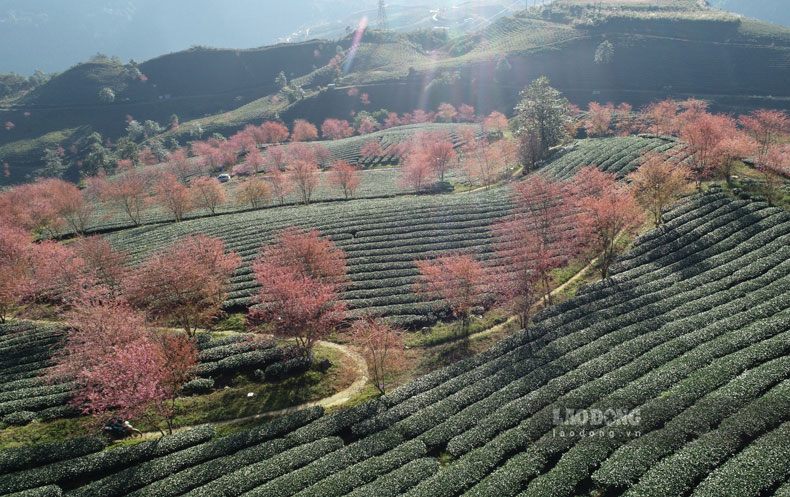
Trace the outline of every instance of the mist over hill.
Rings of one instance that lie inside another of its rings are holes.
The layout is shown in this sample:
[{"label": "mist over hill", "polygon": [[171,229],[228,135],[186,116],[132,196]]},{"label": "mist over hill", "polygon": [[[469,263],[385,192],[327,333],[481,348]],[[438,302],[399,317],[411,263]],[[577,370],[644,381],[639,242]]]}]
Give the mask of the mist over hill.
[{"label": "mist over hill", "polygon": [[713,7],[729,11],[749,17],[790,27],[790,4],[785,0],[709,0],[709,4]]},{"label": "mist over hill", "polygon": [[[28,76],[38,69],[48,72],[59,72],[100,52],[126,61],[132,58],[141,61],[196,45],[235,48],[259,47],[282,41],[301,41],[312,38],[336,38],[357,25],[364,16],[375,24],[378,13],[378,0],[298,0],[287,2],[244,0],[222,3],[209,0],[82,0],[78,2],[65,2],[58,0],[4,0],[0,6],[0,43],[15,50],[4,50],[0,57],[0,73],[14,72]],[[396,0],[388,3],[388,16],[391,29],[411,29],[443,25],[442,20],[433,15],[437,9],[444,9],[464,21],[475,20],[473,28],[481,28],[480,21],[511,13],[517,8],[523,8],[523,2],[483,0]]]}]

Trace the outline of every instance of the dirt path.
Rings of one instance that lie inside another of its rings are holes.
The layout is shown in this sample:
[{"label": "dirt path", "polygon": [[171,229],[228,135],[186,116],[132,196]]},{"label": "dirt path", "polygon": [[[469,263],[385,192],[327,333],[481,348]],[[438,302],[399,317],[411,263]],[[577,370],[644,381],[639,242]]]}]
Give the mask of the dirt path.
[{"label": "dirt path", "polygon": [[[314,406],[320,406],[326,409],[342,405],[346,403],[359,394],[369,381],[369,374],[367,364],[364,358],[349,346],[323,341],[319,341],[315,344],[334,349],[344,354],[354,362],[357,378],[349,387],[328,397],[289,407],[270,411],[262,412],[255,415],[211,423],[216,426],[220,426],[269,417],[276,417],[291,413]],[[551,295],[555,295],[563,291],[569,285],[581,278],[597,261],[597,256],[566,282],[551,291]],[[508,320],[483,331],[469,335],[469,339],[484,336],[495,332],[517,319],[517,316],[511,316]],[[155,438],[161,434],[157,431],[143,433],[143,438]],[[177,428],[174,432],[190,428],[194,426],[185,426]],[[536,308],[541,303],[535,303]],[[444,345],[451,342],[446,342],[440,345]]]},{"label": "dirt path", "polygon": [[[344,404],[359,394],[366,385],[369,379],[367,363],[364,358],[349,346],[319,340],[316,345],[332,348],[344,354],[353,361],[356,374],[356,379],[349,387],[328,397],[285,408],[262,412],[254,415],[209,423],[217,426],[221,426],[258,419],[281,416],[311,407],[320,406],[326,409]],[[157,431],[144,432],[142,438],[149,439],[161,436],[161,432]],[[194,427],[196,425],[189,425],[176,428],[173,433]]]},{"label": "dirt path", "polygon": [[[328,397],[285,408],[262,412],[254,415],[210,423],[219,426],[269,417],[275,417],[291,413],[314,406],[320,406],[326,409],[342,405],[348,402],[362,391],[369,381],[369,374],[366,360],[350,346],[326,341],[317,341],[316,345],[333,349],[347,356],[353,364],[356,378],[350,386]],[[62,322],[42,320],[22,320],[46,326],[62,326],[68,324]],[[143,432],[144,439],[156,438],[162,434],[158,431]],[[177,428],[174,432],[181,431],[195,426],[194,424]]]},{"label": "dirt path", "polygon": [[[336,350],[344,354],[353,362],[356,375],[354,382],[348,387],[328,397],[285,408],[262,412],[254,415],[209,423],[217,426],[221,426],[258,419],[281,416],[311,407],[320,406],[326,409],[343,405],[348,402],[361,392],[369,381],[369,373],[367,363],[363,357],[349,346],[325,341],[319,341],[315,344]],[[597,261],[597,256],[566,282],[551,291],[551,295],[555,295],[563,291],[569,285],[581,278]],[[512,315],[508,320],[483,331],[468,336],[469,340],[494,333],[518,318]],[[161,436],[161,432],[157,431],[143,432],[142,439],[151,439]],[[44,325],[65,325],[61,322],[38,320],[25,320]],[[197,425],[187,425],[175,429],[173,433],[191,428]],[[446,342],[440,345],[445,345],[452,342]],[[535,303],[536,308],[541,303]]]},{"label": "dirt path", "polygon": [[[222,426],[242,422],[270,417],[276,417],[296,412],[300,410],[315,406],[320,406],[326,409],[343,405],[359,394],[369,381],[369,374],[367,364],[363,357],[349,346],[323,341],[319,341],[315,344],[334,349],[344,354],[354,362],[357,378],[349,387],[328,397],[285,408],[262,412],[254,415],[211,423],[217,426]],[[574,282],[581,278],[599,259],[595,257],[583,268],[563,284],[551,291],[551,295],[557,295]],[[507,320],[486,330],[472,334],[467,338],[472,339],[491,334],[501,329],[517,319],[517,316],[512,316]],[[152,431],[143,433],[143,438],[147,439],[156,438],[162,434],[158,431]],[[177,428],[174,432],[194,427],[190,425]],[[536,302],[535,307],[541,304]],[[444,345],[451,342],[446,342],[440,345]]]},{"label": "dirt path", "polygon": [[[554,296],[561,292],[571,284],[579,279],[591,268],[596,264],[598,257],[593,259],[584,267],[567,281],[550,292],[550,295]],[[485,330],[469,335],[468,339],[472,339],[485,336],[500,330],[504,327],[517,320],[519,317],[514,315],[507,319],[506,321]],[[534,304],[533,308],[536,308],[542,304],[538,302]],[[452,342],[446,342],[441,345],[443,345]]]}]

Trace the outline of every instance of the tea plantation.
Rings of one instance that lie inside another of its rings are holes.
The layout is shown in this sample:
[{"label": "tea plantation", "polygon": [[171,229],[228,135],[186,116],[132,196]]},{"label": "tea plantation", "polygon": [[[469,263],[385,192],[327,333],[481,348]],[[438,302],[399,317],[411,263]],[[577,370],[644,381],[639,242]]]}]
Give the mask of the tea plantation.
[{"label": "tea plantation", "polygon": [[[124,230],[107,235],[114,246],[129,253],[136,260],[141,260],[184,236],[198,231],[224,240],[229,249],[239,252],[245,262],[235,275],[226,307],[248,306],[257,290],[251,265],[262,245],[275,231],[294,225],[307,229],[316,229],[333,240],[345,252],[353,285],[346,291],[345,298],[350,308],[375,312],[410,326],[434,322],[444,312],[413,293],[412,286],[418,273],[414,260],[445,252],[472,251],[483,260],[491,258],[491,226],[509,213],[512,207],[506,186],[462,195],[436,195],[379,199],[361,199],[348,202],[318,204],[260,210]],[[675,141],[646,137],[581,140],[566,150],[560,150],[541,170],[566,180],[584,164],[625,172],[638,165],[638,158],[648,150],[665,150],[677,146]],[[616,170],[611,164],[620,164]]]},{"label": "tea plantation", "polygon": [[[400,184],[401,170],[397,167],[382,167],[360,170],[361,182],[354,196],[356,198],[382,198],[411,193],[410,189]],[[105,203],[99,203],[87,231],[91,233],[111,231],[134,227],[127,215],[115,206]],[[319,173],[319,187],[312,196],[311,202],[327,202],[344,200],[343,191],[328,185],[327,178],[328,172]],[[172,222],[173,218],[172,214],[163,211],[159,206],[153,205],[144,211],[141,216],[141,225]],[[216,208],[217,215],[238,213],[252,210],[249,203],[240,204],[230,201]],[[184,219],[195,219],[211,216],[207,209],[196,209],[185,214]],[[284,199],[284,205],[296,205],[301,203],[299,192],[291,191]],[[233,199],[235,195],[234,190],[239,184],[235,181],[224,184],[228,199]],[[276,208],[281,207],[277,199],[273,199],[263,209]],[[64,230],[64,234],[72,234],[71,230]]]},{"label": "tea plantation", "polygon": [[[467,124],[423,123],[395,127],[364,135],[335,140],[315,142],[329,151],[328,157],[321,161],[318,185],[311,198],[312,202],[340,201],[345,199],[343,191],[329,184],[327,170],[337,160],[344,160],[359,167],[361,182],[353,198],[380,198],[413,193],[413,188],[401,183],[400,159],[398,145],[406,142],[420,133],[436,133],[444,135],[458,148],[463,144],[463,139],[458,130],[463,127],[469,128],[480,134],[480,125]],[[102,232],[134,227],[127,215],[116,207],[107,203],[97,202],[95,211],[86,224],[88,232]],[[236,203],[234,190],[238,187],[238,180],[223,184],[228,202],[218,206],[216,211],[219,215],[251,210],[249,203]],[[152,204],[141,214],[141,224],[152,224],[172,221],[172,214],[165,212],[158,206]],[[374,157],[362,157],[361,148],[373,140],[380,144],[382,154]],[[303,201],[297,191],[290,191],[283,200],[284,205],[296,205]],[[195,209],[185,213],[185,219],[202,218],[210,215],[207,209]],[[279,199],[272,199],[264,208],[279,206]],[[167,163],[152,166],[158,171],[166,171]],[[73,235],[73,231],[69,228],[63,230],[63,235]],[[154,181],[157,176],[148,172],[148,181]]]},{"label": "tea plantation", "polygon": [[647,153],[678,154],[680,158],[684,157],[682,144],[676,138],[651,135],[631,136],[607,138],[593,138],[578,140],[557,150],[549,159],[548,163],[542,170],[551,177],[560,180],[568,180],[582,167],[593,165],[606,172],[616,174],[619,179],[637,168],[643,155]]},{"label": "tea plantation", "polygon": [[790,214],[765,203],[732,199],[715,191],[689,198],[666,215],[667,224],[640,237],[614,267],[611,278],[583,287],[576,297],[540,312],[533,325],[478,355],[412,381],[385,396],[331,415],[322,416],[319,408],[302,411],[260,427],[215,439],[212,427],[200,427],[152,442],[106,451],[93,441],[72,441],[4,451],[0,456],[0,492],[30,491],[18,495],[121,496],[341,496],[526,496],[625,495],[629,496],[712,495],[765,496],[786,491],[790,475]]},{"label": "tea plantation", "polygon": [[[67,404],[77,386],[71,381],[47,381],[43,376],[53,364],[53,356],[62,346],[65,336],[65,329],[57,327],[44,327],[24,322],[0,325],[0,352],[2,356],[0,363],[0,421],[10,425],[25,425],[34,420],[43,421],[79,414]],[[243,373],[259,376],[267,380],[274,380],[300,370],[305,366],[289,347],[277,347],[273,341],[262,341],[249,334],[236,334],[213,339],[209,334],[199,334],[197,338],[198,358],[199,362],[195,371],[197,378],[184,385],[184,394],[203,393],[212,389],[215,380]]]},{"label": "tea plantation", "polygon": [[225,241],[229,250],[236,250],[243,257],[243,265],[234,275],[227,306],[248,305],[257,288],[250,266],[263,244],[276,231],[293,225],[318,230],[324,235],[330,236],[345,253],[353,285],[344,296],[351,309],[364,309],[397,318],[407,324],[436,319],[429,316],[433,311],[433,304],[424,302],[412,292],[412,285],[418,272],[414,260],[440,252],[470,250],[483,257],[490,253],[491,225],[506,215],[511,208],[508,191],[502,187],[488,191],[462,195],[449,195],[406,197],[280,208],[131,229],[108,235],[108,239],[117,247],[140,259],[171,244],[174,240],[191,233],[201,232]]},{"label": "tea plantation", "polygon": [[[368,167],[376,165],[399,163],[399,158],[395,151],[394,146],[401,144],[422,133],[436,133],[446,135],[453,144],[457,147],[463,144],[462,137],[457,130],[461,128],[470,128],[480,135],[481,131],[480,125],[468,124],[425,123],[399,126],[363,135],[332,141],[324,141],[320,142],[331,154],[331,158],[323,163],[328,166],[333,160],[341,159],[353,164],[358,164],[362,167]],[[380,144],[383,154],[376,157],[361,157],[361,148],[371,141],[376,141]]]},{"label": "tea plantation", "polygon": [[52,364],[52,355],[57,352],[62,345],[65,331],[56,327],[39,327],[25,323],[0,325],[0,395],[0,420],[8,424],[26,424],[34,419],[46,420],[75,414],[66,404],[76,386],[70,382],[50,384],[42,380],[41,376]]}]

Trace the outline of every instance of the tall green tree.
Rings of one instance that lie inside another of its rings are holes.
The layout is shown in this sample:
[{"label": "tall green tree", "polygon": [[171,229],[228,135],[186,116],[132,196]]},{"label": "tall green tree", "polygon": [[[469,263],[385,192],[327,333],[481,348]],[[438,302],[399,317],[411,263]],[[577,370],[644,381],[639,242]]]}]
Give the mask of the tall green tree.
[{"label": "tall green tree", "polygon": [[104,87],[99,91],[98,96],[99,100],[104,103],[113,103],[116,97],[114,91],[108,87]]},{"label": "tall green tree", "polygon": [[125,159],[135,161],[137,160],[139,149],[138,145],[128,137],[122,137],[116,142],[116,146],[115,151],[118,159]]},{"label": "tall green tree", "polygon": [[594,61],[597,64],[607,64],[611,63],[614,57],[614,51],[615,53],[614,45],[610,41],[606,40],[599,44],[595,52]]},{"label": "tall green tree", "polygon": [[41,176],[61,178],[65,168],[60,153],[55,149],[46,149],[44,154],[41,158],[41,160],[44,164],[44,168],[40,172]]},{"label": "tall green tree", "polygon": [[562,96],[560,92],[551,86],[548,78],[544,76],[535,80],[527,87],[522,90],[520,94],[521,99],[515,108],[517,125],[516,134],[520,142],[520,154],[523,161],[530,166],[543,159],[550,148],[559,144],[567,137],[568,133],[567,129],[572,119],[568,100]]},{"label": "tall green tree", "polygon": [[100,143],[92,143],[88,149],[88,152],[83,161],[82,172],[84,176],[95,176],[102,170],[106,170],[112,160],[109,151]]},{"label": "tall green tree", "polygon": [[275,84],[279,90],[281,90],[288,86],[288,80],[284,72],[285,71],[280,71],[276,78],[275,79]]}]

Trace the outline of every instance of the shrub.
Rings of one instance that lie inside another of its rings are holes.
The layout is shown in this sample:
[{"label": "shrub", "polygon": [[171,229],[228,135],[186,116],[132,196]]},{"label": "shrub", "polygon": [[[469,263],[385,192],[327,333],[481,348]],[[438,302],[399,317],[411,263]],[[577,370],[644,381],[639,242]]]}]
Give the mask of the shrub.
[{"label": "shrub", "polygon": [[215,432],[214,427],[206,425],[181,432],[156,440],[144,442],[138,444],[109,451],[97,452],[71,459],[64,460],[35,468],[16,472],[4,476],[0,483],[0,492],[10,492],[28,489],[50,484],[58,484],[85,479],[100,478],[124,468],[204,442],[212,437]]},{"label": "shrub", "polygon": [[228,356],[216,362],[200,363],[196,368],[197,375],[203,377],[216,376],[226,374],[233,374],[260,369],[265,369],[265,367],[282,359],[282,350],[275,347],[261,350],[254,350]]},{"label": "shrub", "polygon": [[2,418],[2,422],[10,425],[19,426],[23,426],[28,424],[36,419],[36,413],[29,411],[17,411],[6,415]]},{"label": "shrub", "polygon": [[330,359],[328,358],[323,358],[317,363],[313,365],[316,370],[320,372],[325,373],[332,367],[332,363]]},{"label": "shrub", "polygon": [[365,497],[369,496],[384,497],[393,497],[401,495],[420,482],[429,478],[437,473],[439,469],[439,462],[434,458],[421,458],[410,462],[386,475],[380,477],[373,482],[363,486],[348,494],[348,497]]},{"label": "shrub", "polygon": [[309,369],[312,363],[311,358],[303,357],[295,357],[285,361],[281,361],[267,366],[264,372],[264,376],[267,381],[274,381],[285,378],[289,376],[301,374]]},{"label": "shrub", "polygon": [[48,486],[39,487],[34,489],[26,490],[8,495],[7,497],[59,497],[63,495],[60,487],[53,485],[46,485]]},{"label": "shrub", "polygon": [[759,495],[764,492],[768,492],[777,485],[782,483],[790,474],[787,462],[790,457],[790,422],[786,422],[773,431],[762,436],[744,450],[715,470],[696,487],[695,492],[702,497],[724,496],[731,495]]},{"label": "shrub", "polygon": [[[250,489],[249,496],[256,495],[273,495],[271,494],[261,493],[259,486],[291,472],[320,457],[324,454],[330,454],[343,446],[343,440],[337,437],[331,437],[318,440],[314,442],[287,449],[275,454],[272,454],[256,463],[245,466],[223,476],[189,493],[190,497],[213,497],[222,496],[227,497],[240,495]],[[276,440],[272,444],[282,444],[283,440]]]},{"label": "shrub", "polygon": [[190,489],[206,485],[205,489],[194,490],[201,495],[210,495],[211,489],[220,487],[223,485],[208,485],[213,481],[230,474],[239,469],[272,457],[294,446],[295,442],[277,438],[322,416],[323,409],[315,406],[274,420],[260,427],[240,431],[213,441],[203,447],[206,461],[174,473],[128,495],[140,497],[155,496],[160,497],[180,495]]},{"label": "shrub", "polygon": [[182,393],[186,395],[198,395],[210,393],[214,387],[214,380],[211,378],[196,378],[184,384],[181,388]]},{"label": "shrub", "polygon": [[60,442],[51,442],[30,446],[0,450],[0,475],[24,469],[30,469],[66,459],[76,458],[100,451],[106,446],[102,439],[91,437],[81,437]]},{"label": "shrub", "polygon": [[425,445],[416,439],[401,445],[379,456],[371,457],[337,472],[300,492],[296,495],[300,497],[327,497],[344,495],[374,480],[380,475],[388,473],[417,458],[424,456],[427,450]]}]

